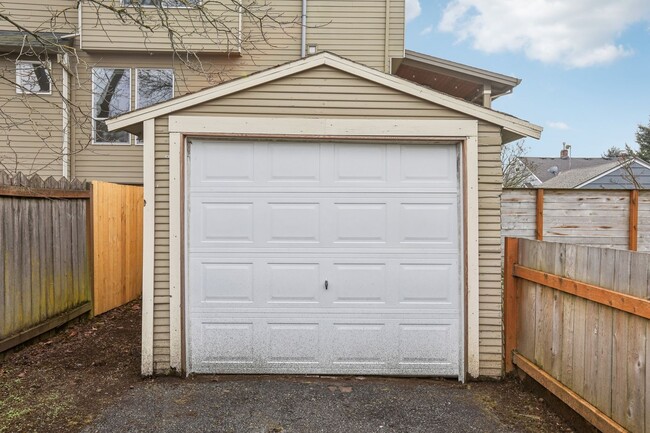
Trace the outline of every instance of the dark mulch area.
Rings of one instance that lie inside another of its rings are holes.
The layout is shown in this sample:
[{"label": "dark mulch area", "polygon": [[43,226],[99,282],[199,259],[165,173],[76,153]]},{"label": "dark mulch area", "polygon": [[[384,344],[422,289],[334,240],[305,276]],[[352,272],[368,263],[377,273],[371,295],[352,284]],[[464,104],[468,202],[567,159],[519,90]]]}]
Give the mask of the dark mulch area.
[{"label": "dark mulch area", "polygon": [[143,382],[139,375],[140,357],[140,301],[135,301],[89,320],[84,320],[68,326],[51,337],[27,346],[8,355],[0,361],[0,433],[27,432],[74,432],[93,421],[100,412],[131,388]]},{"label": "dark mulch area", "polygon": [[[138,395],[147,396],[152,392],[193,392],[197,384],[227,381],[248,381],[257,386],[264,386],[268,382],[276,382],[280,389],[290,383],[312,380],[299,377],[203,376],[186,379],[160,378],[153,380],[142,380],[139,374],[140,362],[140,303],[136,301],[89,320],[74,323],[51,337],[26,346],[0,360],[0,433],[29,432],[77,432],[90,425],[101,426],[112,413],[119,413],[120,407],[134,399],[143,404],[141,410],[146,411],[146,398],[136,399]],[[486,415],[492,417],[508,431],[537,432],[567,432],[572,431],[557,414],[548,407],[545,401],[526,391],[520,382],[513,380],[500,382],[481,382],[464,385],[451,381],[438,381],[442,392],[446,389],[461,393]],[[384,386],[399,389],[420,383],[418,379],[367,378],[368,382],[386,381]],[[342,384],[356,382],[360,379],[340,377],[331,379]],[[233,422],[245,415],[236,411],[230,415]],[[225,411],[221,416],[228,416]]]}]

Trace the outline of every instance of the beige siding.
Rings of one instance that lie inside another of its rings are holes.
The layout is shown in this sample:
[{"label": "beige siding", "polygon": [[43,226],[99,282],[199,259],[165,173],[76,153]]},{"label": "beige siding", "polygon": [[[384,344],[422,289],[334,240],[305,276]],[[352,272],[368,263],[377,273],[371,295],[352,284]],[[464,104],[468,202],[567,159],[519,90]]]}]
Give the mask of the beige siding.
[{"label": "beige siding", "polygon": [[400,58],[404,56],[405,44],[405,0],[391,0],[389,16],[390,29],[389,34],[389,57],[393,58],[398,57]]},{"label": "beige siding", "polygon": [[[217,115],[282,116],[364,118],[467,118],[467,116],[402,93],[375,84],[328,67],[323,66],[185,110],[176,114]],[[499,377],[502,371],[501,326],[501,274],[499,198],[501,188],[500,167],[500,128],[481,121],[479,129],[480,235],[480,346],[481,375]],[[166,372],[169,367],[169,226],[168,149],[167,118],[158,118],[156,123],[156,217],[154,307],[154,361],[156,372]]]},{"label": "beige siding", "polygon": [[[77,15],[76,2],[73,0],[21,1],[12,0],[8,1],[2,1],[2,13],[15,22],[28,29],[34,31],[57,32],[69,34],[74,32],[77,25]],[[14,31],[18,29],[5,18],[0,21],[0,30],[9,30]]]},{"label": "beige siding", "polygon": [[[11,58],[1,58],[0,63],[1,74],[6,79],[0,80],[0,97],[2,104],[0,111],[0,170],[5,170],[13,173],[19,171],[29,175],[37,172],[42,176],[62,176],[62,100],[61,89],[53,86],[51,95],[18,93],[15,86],[16,72],[16,62]],[[60,83],[62,69],[53,58],[51,63],[53,81]]]},{"label": "beige siding", "polygon": [[500,127],[481,121],[479,126],[479,293],[480,309],[479,313],[480,365],[480,375],[494,377],[501,376],[503,363],[502,342],[502,301],[500,227],[500,196],[502,188],[502,179],[500,154],[501,148],[501,131]]},{"label": "beige siding", "polygon": [[[239,14],[235,7],[227,2],[206,2],[205,13],[189,8],[171,8],[161,9],[153,7],[125,8],[125,13],[119,16],[113,9],[120,4],[113,0],[105,0],[103,5],[83,1],[81,9],[81,49],[89,51],[122,51],[168,52],[173,50],[172,42],[187,49],[205,52],[232,52],[238,50]],[[207,31],[197,31],[196,26],[207,20],[215,20],[211,23],[206,23],[211,29]],[[161,23],[166,21],[167,25],[162,27]]]}]

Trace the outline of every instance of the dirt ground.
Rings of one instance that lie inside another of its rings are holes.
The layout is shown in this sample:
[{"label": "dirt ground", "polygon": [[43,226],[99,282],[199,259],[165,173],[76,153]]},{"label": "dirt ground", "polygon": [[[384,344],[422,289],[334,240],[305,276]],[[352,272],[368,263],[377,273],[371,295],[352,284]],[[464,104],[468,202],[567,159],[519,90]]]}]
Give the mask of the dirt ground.
[{"label": "dirt ground", "polygon": [[[128,398],[159,386],[163,389],[173,389],[199,382],[237,379],[231,376],[224,379],[204,377],[191,379],[163,378],[143,380],[139,375],[140,343],[140,304],[136,301],[90,320],[86,320],[69,326],[52,337],[23,348],[0,360],[0,433],[19,432],[77,432],[92,424],[101,423],[103,414],[108,413]],[[520,382],[513,380],[498,382],[480,382],[463,385],[453,381],[429,381],[428,386],[439,382],[441,392],[450,389],[466,394],[485,412],[496,419],[510,431],[525,432],[569,432],[573,431],[543,400],[526,391]],[[392,382],[410,379],[386,379],[386,387]],[[356,378],[338,378],[338,382]],[[248,381],[256,379],[249,377],[240,379]],[[294,377],[285,381],[296,381]],[[377,382],[383,379],[373,378]]]}]

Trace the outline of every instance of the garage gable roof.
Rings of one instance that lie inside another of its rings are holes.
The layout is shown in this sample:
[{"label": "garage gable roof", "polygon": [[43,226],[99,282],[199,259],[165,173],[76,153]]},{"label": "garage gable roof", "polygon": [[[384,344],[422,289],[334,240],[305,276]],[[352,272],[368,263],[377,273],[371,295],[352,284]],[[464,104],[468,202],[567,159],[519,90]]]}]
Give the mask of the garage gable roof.
[{"label": "garage gable roof", "polygon": [[226,82],[200,91],[182,96],[145,108],[133,111],[106,121],[109,130],[126,130],[133,132],[141,130],[142,122],[238,92],[307,70],[324,65],[346,72],[350,74],[465,114],[478,119],[501,126],[513,136],[539,138],[541,135],[541,127],[507,114],[483,107],[411,82],[399,77],[387,74],[327,52],[323,52],[316,55],[288,63],[244,77]]}]

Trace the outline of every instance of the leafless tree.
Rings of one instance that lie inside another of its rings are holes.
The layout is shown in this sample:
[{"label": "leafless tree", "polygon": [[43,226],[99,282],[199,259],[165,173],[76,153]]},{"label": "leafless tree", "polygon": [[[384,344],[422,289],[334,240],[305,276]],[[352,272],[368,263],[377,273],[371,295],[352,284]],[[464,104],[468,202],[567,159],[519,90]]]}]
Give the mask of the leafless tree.
[{"label": "leafless tree", "polygon": [[[77,9],[83,5],[86,18],[91,14],[95,26],[104,32],[107,44],[111,44],[115,34],[109,27],[109,22],[127,25],[139,34],[139,43],[146,48],[163,38],[168,43],[170,64],[181,75],[175,85],[183,92],[183,73],[200,74],[209,85],[232,77],[225,62],[211,62],[212,57],[203,53],[201,46],[211,45],[218,46],[228,55],[235,53],[253,63],[259,53],[278,48],[291,42],[301,25],[299,12],[292,15],[274,8],[268,0],[70,0],[70,6],[57,9],[46,4],[41,6],[49,12],[43,22],[17,18],[8,2],[0,0],[0,28],[13,30],[13,50],[4,49],[0,58],[6,66],[0,68],[0,87],[16,90],[0,91],[0,169],[14,174],[20,167],[28,173],[37,173],[77,153],[87,151],[93,131],[108,141],[125,133],[109,133],[97,119],[123,112],[121,88],[126,80],[123,70],[115,69],[105,75],[102,87],[94,94],[95,106],[89,107],[70,97],[69,86],[73,87],[76,94],[92,94],[92,77],[89,73],[96,65],[81,49],[77,38],[69,30],[77,28]],[[144,71],[138,76],[140,100],[139,108],[170,98],[169,75],[164,72],[150,73]],[[67,149],[62,149],[60,137],[74,129],[84,131]],[[42,114],[54,110],[61,112],[67,108],[69,118],[68,127],[60,119]],[[25,135],[38,146],[30,146],[31,166],[25,168]],[[63,78],[52,65],[60,65],[72,78],[71,83],[65,84]],[[192,43],[199,38],[202,44]],[[15,60],[26,60],[18,65]]]},{"label": "leafless tree", "polygon": [[530,182],[533,177],[532,172],[532,167],[530,162],[524,162],[524,158],[529,149],[526,147],[524,139],[504,145],[501,154],[501,160],[503,172],[503,188],[523,188],[530,187]]}]

